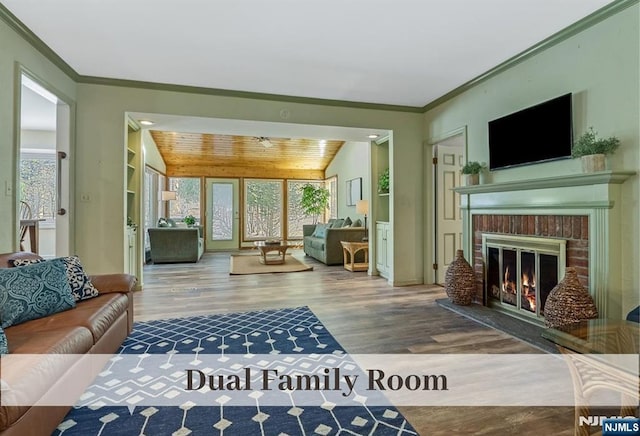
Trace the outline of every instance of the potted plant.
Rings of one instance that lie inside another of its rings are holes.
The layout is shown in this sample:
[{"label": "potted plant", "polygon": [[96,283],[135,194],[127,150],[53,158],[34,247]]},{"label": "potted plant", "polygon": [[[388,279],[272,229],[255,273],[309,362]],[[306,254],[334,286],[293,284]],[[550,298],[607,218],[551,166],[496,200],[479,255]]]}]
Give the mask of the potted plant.
[{"label": "potted plant", "polygon": [[462,167],[461,172],[462,174],[466,175],[466,186],[473,185],[479,185],[479,175],[481,171],[486,167],[485,163],[481,163],[476,161],[469,161]]},{"label": "potted plant", "polygon": [[605,170],[605,155],[614,153],[620,144],[619,139],[614,136],[604,139],[598,138],[597,133],[591,126],[590,128],[576,140],[572,148],[572,157],[576,158],[580,157],[582,161],[583,172],[589,173]]},{"label": "potted plant", "polygon": [[328,208],[330,193],[328,189],[322,186],[315,185],[308,183],[302,187],[302,191],[301,206],[305,215],[313,217],[313,224],[316,224],[320,215]]},{"label": "potted plant", "polygon": [[379,175],[378,180],[378,193],[389,193],[389,168],[385,170]]},{"label": "potted plant", "polygon": [[196,218],[192,215],[191,214],[184,217],[183,221],[188,227],[192,227],[196,222]]}]

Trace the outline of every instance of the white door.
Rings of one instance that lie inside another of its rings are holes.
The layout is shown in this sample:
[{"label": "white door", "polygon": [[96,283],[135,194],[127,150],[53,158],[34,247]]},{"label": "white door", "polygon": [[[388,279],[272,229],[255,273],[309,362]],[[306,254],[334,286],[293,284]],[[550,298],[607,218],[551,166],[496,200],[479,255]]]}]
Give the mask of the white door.
[{"label": "white door", "polygon": [[215,179],[207,178],[206,183],[205,197],[206,199],[206,242],[205,244],[206,250],[226,250],[239,248],[239,188],[240,184],[239,179]]},{"label": "white door", "polygon": [[22,244],[24,249],[35,251],[45,258],[68,255],[73,251],[73,241],[70,233],[72,200],[70,183],[72,166],[71,133],[71,109],[68,103],[59,98],[52,90],[47,89],[31,76],[23,72],[21,79],[19,182],[18,198],[20,206],[30,211],[30,215],[35,231],[28,231]]},{"label": "white door", "polygon": [[436,193],[436,260],[437,267],[436,274],[436,283],[443,284],[446,270],[455,256],[455,251],[462,248],[462,233],[463,229],[461,212],[459,206],[460,200],[459,195],[451,189],[460,186],[462,177],[460,170],[464,162],[463,134],[448,139],[443,143],[436,145],[435,152],[437,158],[436,169],[436,181],[435,185]]}]

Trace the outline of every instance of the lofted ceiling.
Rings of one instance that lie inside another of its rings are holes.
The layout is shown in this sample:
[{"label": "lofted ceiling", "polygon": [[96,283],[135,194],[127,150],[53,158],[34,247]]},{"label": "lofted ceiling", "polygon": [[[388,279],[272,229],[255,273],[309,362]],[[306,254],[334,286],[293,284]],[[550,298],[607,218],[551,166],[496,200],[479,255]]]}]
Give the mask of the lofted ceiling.
[{"label": "lofted ceiling", "polygon": [[241,136],[199,133],[179,133],[167,131],[149,130],[167,166],[167,175],[176,177],[183,176],[228,177],[256,177],[302,179],[322,179],[326,168],[344,143],[343,141]]},{"label": "lofted ceiling", "polygon": [[420,108],[515,56],[610,3],[613,0],[375,0],[363,2],[338,0],[308,1],[261,0],[229,1],[194,0],[174,1],[140,0],[55,0],[0,0],[2,4],[85,80],[96,77],[322,99],[404,106]]}]

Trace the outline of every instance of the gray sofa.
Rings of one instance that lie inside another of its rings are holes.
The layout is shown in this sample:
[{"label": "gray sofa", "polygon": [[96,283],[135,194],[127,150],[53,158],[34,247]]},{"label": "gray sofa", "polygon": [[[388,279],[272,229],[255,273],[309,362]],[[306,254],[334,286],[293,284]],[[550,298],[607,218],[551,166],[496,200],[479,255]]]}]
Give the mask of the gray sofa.
[{"label": "gray sofa", "polygon": [[202,229],[199,225],[192,228],[172,227],[149,228],[150,256],[153,263],[165,263],[196,262],[200,259],[204,251],[204,240],[202,236]]},{"label": "gray sofa", "polygon": [[340,241],[359,242],[366,236],[365,227],[328,228],[325,230],[324,235],[320,237],[312,236],[316,228],[316,225],[303,225],[303,245],[305,254],[318,260],[328,265],[343,265],[343,250]]}]

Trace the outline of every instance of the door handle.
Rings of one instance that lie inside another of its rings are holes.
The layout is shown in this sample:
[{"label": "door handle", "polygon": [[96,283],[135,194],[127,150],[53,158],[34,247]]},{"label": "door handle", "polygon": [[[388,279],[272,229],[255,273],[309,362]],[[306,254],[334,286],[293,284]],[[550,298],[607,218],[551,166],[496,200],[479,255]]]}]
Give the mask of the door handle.
[{"label": "door handle", "polygon": [[66,158],[67,154],[62,151],[58,151],[57,154],[57,197],[56,195],[57,213],[59,215],[66,215],[66,210],[61,207],[62,183],[62,173],[61,168],[62,160]]}]

